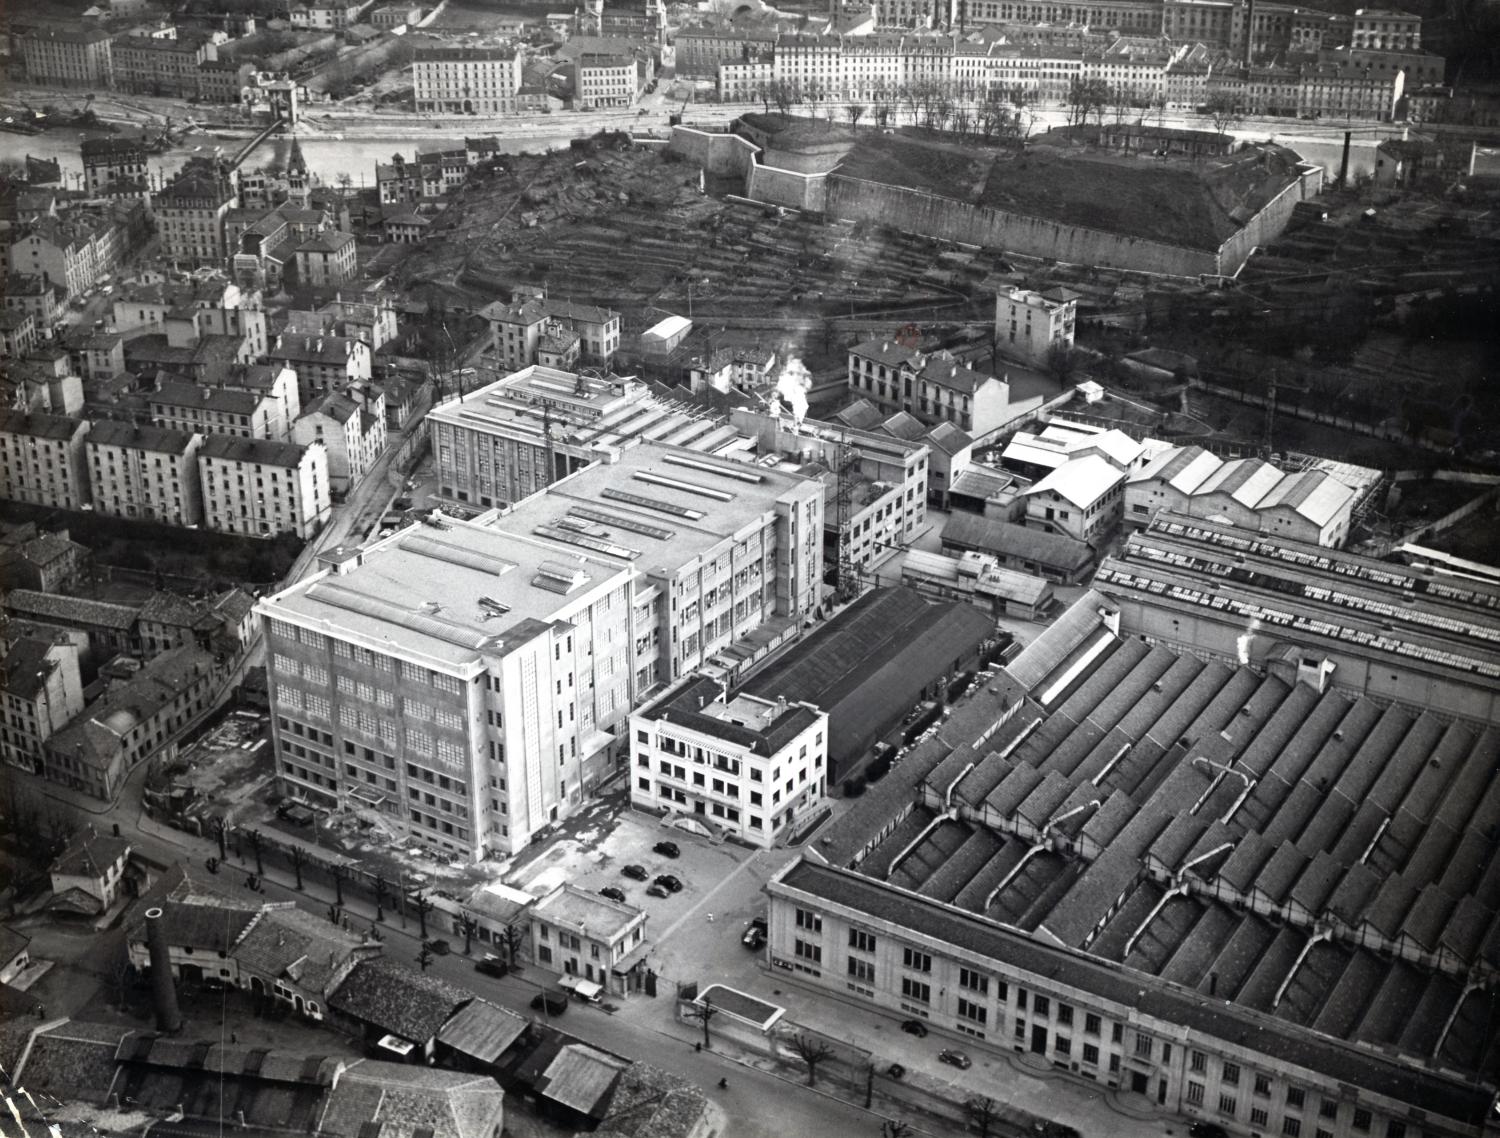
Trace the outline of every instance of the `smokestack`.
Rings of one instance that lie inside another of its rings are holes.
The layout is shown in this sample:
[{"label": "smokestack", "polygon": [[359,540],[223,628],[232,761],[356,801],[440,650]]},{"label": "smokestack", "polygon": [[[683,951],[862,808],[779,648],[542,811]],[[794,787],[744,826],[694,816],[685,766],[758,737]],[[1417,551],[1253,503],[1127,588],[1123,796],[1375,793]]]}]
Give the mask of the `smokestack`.
[{"label": "smokestack", "polygon": [[181,1030],[182,1020],[177,999],[165,931],[161,923],[163,911],[160,907],[154,907],[145,913],[147,942],[149,952],[153,998],[157,1031],[175,1033]]},{"label": "smokestack", "polygon": [[1352,131],[1345,131],[1339,178],[1338,182],[1341,189],[1346,186],[1349,169],[1350,154],[1352,139]]},{"label": "smokestack", "polygon": [[1246,0],[1245,11],[1245,24],[1242,62],[1247,66],[1252,62],[1253,52],[1254,30],[1255,0]]}]

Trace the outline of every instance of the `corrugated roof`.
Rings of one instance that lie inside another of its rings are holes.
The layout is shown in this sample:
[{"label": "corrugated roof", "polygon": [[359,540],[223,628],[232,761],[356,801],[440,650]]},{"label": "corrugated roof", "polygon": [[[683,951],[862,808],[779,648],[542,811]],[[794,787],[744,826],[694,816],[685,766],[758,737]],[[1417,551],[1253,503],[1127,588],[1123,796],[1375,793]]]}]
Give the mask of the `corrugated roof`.
[{"label": "corrugated roof", "polygon": [[1087,455],[1080,458],[1070,459],[1023,492],[1028,495],[1053,492],[1082,510],[1086,510],[1110,493],[1113,488],[1125,480],[1125,474],[1101,456]]}]

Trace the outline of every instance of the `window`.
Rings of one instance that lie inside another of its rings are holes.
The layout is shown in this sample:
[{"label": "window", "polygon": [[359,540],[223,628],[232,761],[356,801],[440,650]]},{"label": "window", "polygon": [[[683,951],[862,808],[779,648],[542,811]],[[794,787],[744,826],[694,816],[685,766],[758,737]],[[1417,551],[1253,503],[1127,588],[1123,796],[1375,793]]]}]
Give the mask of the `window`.
[{"label": "window", "polygon": [[1084,1030],[1087,1034],[1096,1035],[1100,1034],[1101,1024],[1101,1019],[1099,1015],[1092,1013],[1086,1013]]},{"label": "window", "polygon": [[1231,1116],[1236,1115],[1238,1106],[1236,1097],[1229,1095],[1220,1094],[1218,1108],[1220,1113]]},{"label": "window", "polygon": [[1240,1067],[1236,1064],[1226,1062],[1223,1067],[1222,1080],[1226,1085],[1237,1086],[1240,1080]]},{"label": "window", "polygon": [[982,994],[988,994],[989,978],[982,973],[966,968],[961,968],[959,982],[960,987]]},{"label": "window", "polygon": [[1319,1112],[1320,1116],[1327,1119],[1336,1119],[1338,1114],[1338,1109],[1339,1105],[1337,1101],[1324,1098],[1320,1101]]},{"label": "window", "polygon": [[1268,1076],[1261,1074],[1256,1074],[1254,1078],[1254,1093],[1258,1096],[1269,1096],[1271,1087]]},{"label": "window", "polygon": [[799,938],[794,941],[794,956],[816,963],[821,963],[821,947],[802,940]]},{"label": "window", "polygon": [[1099,1058],[1099,1051],[1097,1046],[1093,1044],[1085,1043],[1083,1047],[1083,1059],[1084,1063],[1097,1066]]},{"label": "window", "polygon": [[987,1019],[987,1011],[985,1007],[960,997],[957,1007],[957,1013],[959,1017],[981,1025],[985,1024]]},{"label": "window", "polygon": [[871,933],[864,930],[851,928],[849,932],[849,946],[859,951],[873,953],[876,949],[876,937]]},{"label": "window", "polygon": [[1387,1123],[1386,1138],[1405,1138],[1406,1132],[1406,1125],[1404,1121],[1392,1120]]},{"label": "window", "polygon": [[1060,1002],[1057,1010],[1056,1021],[1059,1026],[1071,1026],[1073,1023],[1073,1008],[1069,1005]]},{"label": "window", "polygon": [[903,952],[903,964],[906,968],[921,972],[927,973],[931,971],[931,955],[908,947]]},{"label": "window", "polygon": [[1152,1048],[1153,1042],[1150,1036],[1138,1033],[1135,1037],[1134,1049],[1136,1057],[1146,1058],[1150,1058],[1152,1054]]},{"label": "window", "polygon": [[864,983],[873,984],[875,968],[874,963],[851,955],[848,959],[848,975],[853,979]]},{"label": "window", "polygon": [[821,932],[822,925],[821,916],[814,912],[798,908],[795,912],[795,924],[797,928],[803,929],[813,932]]},{"label": "window", "polygon": [[1251,1111],[1250,1116],[1251,1126],[1257,1128],[1264,1128],[1268,1122],[1268,1113],[1265,1109],[1258,1107],[1254,1107]]},{"label": "window", "polygon": [[1207,1054],[1196,1050],[1191,1052],[1190,1059],[1190,1070],[1196,1073],[1202,1073],[1206,1070],[1207,1058]]},{"label": "window", "polygon": [[1205,1088],[1204,1084],[1197,1082],[1189,1081],[1187,1085],[1187,1098],[1189,1103],[1196,1104],[1201,1104],[1204,1098]]},{"label": "window", "polygon": [[1291,1107],[1302,1108],[1305,1100],[1305,1093],[1303,1089],[1298,1087],[1288,1087],[1286,1094],[1287,1105]]},{"label": "window", "polygon": [[1283,1119],[1282,1128],[1282,1132],[1290,1138],[1297,1138],[1300,1134],[1301,1120],[1295,1117],[1288,1116]]},{"label": "window", "polygon": [[1034,996],[1033,1007],[1033,1014],[1038,1017],[1047,1017],[1050,1013],[1050,1001],[1048,997],[1040,995]]},{"label": "window", "polygon": [[930,1002],[930,987],[927,983],[908,978],[902,978],[902,997],[925,1004]]}]

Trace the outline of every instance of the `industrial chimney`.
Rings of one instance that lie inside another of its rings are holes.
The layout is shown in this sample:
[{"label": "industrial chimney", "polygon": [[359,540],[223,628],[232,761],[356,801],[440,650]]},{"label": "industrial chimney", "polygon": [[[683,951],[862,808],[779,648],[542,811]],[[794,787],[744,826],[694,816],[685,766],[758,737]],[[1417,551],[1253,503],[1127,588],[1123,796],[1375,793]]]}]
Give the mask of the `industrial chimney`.
[{"label": "industrial chimney", "polygon": [[163,910],[157,906],[146,912],[145,917],[156,1025],[158,1032],[175,1033],[182,1028],[182,1020],[177,999],[165,931],[162,925]]}]

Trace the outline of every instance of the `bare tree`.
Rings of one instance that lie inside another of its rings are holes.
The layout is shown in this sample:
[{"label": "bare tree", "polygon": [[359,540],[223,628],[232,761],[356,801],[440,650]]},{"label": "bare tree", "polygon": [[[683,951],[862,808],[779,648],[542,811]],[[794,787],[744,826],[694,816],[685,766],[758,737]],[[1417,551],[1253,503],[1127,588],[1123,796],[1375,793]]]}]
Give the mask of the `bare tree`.
[{"label": "bare tree", "polygon": [[817,77],[810,77],[803,90],[803,97],[811,110],[811,117],[815,120],[818,116],[818,107],[825,101],[827,93],[823,84]]},{"label": "bare tree", "polygon": [[857,129],[858,121],[866,114],[867,107],[863,104],[856,102],[851,102],[846,104],[844,110],[845,116],[849,123],[851,129]]},{"label": "bare tree", "polygon": [[808,1035],[800,1033],[791,1038],[790,1047],[806,1066],[808,1075],[807,1086],[814,1086],[818,1066],[833,1055],[833,1048],[831,1044]]},{"label": "bare tree", "polygon": [[756,83],[754,89],[754,97],[762,101],[765,113],[769,115],[772,103],[775,99],[775,80],[763,80]]},{"label": "bare tree", "polygon": [[341,863],[335,862],[331,868],[331,873],[334,883],[336,895],[336,904],[340,906],[344,905],[343,890],[343,883],[348,875],[348,868]]},{"label": "bare tree", "polygon": [[421,947],[417,955],[416,959],[422,972],[425,973],[433,960],[433,955],[430,949],[424,943]]},{"label": "bare tree", "polygon": [[105,975],[115,995],[119,1008],[123,1011],[127,1005],[130,985],[135,975],[135,968],[130,958],[127,935],[123,931],[115,941],[113,947],[106,955]]},{"label": "bare tree", "polygon": [[1241,102],[1234,92],[1220,89],[1210,93],[1205,106],[1207,115],[1213,124],[1216,133],[1225,134],[1243,121],[1244,115]]},{"label": "bare tree", "polygon": [[299,846],[293,845],[290,852],[292,865],[294,870],[297,891],[303,891],[303,868],[308,859],[306,854]]},{"label": "bare tree", "polygon": [[1064,342],[1053,343],[1048,349],[1045,358],[1045,370],[1061,384],[1066,386],[1078,372],[1082,361],[1081,353]]},{"label": "bare tree", "polygon": [[525,942],[525,932],[517,925],[505,925],[502,934],[503,942],[507,956],[507,964],[513,970],[517,968],[518,964],[519,953]]},{"label": "bare tree", "polygon": [[1075,77],[1071,82],[1065,101],[1068,106],[1068,122],[1070,126],[1085,126],[1091,114],[1098,115],[1102,124],[1102,114],[1110,99],[1110,88],[1102,79]]},{"label": "bare tree", "polygon": [[881,1131],[882,1138],[910,1138],[913,1132],[912,1127],[902,1120],[888,1119],[883,1121]]},{"label": "bare tree", "polygon": [[254,855],[258,876],[264,877],[263,854],[264,839],[258,829],[249,829],[246,835]]},{"label": "bare tree", "polygon": [[470,913],[465,911],[461,913],[459,918],[460,928],[464,937],[464,955],[471,954],[472,939],[478,928],[477,919]]},{"label": "bare tree", "polygon": [[966,1101],[964,1105],[964,1110],[970,1129],[977,1129],[981,1138],[989,1138],[992,1128],[999,1119],[999,1105],[989,1096],[977,1096]]},{"label": "bare tree", "polygon": [[705,999],[688,1006],[683,1013],[686,1017],[701,1024],[703,1029],[703,1037],[702,1048],[711,1050],[710,1023],[722,1010],[709,1000]]},{"label": "bare tree", "polygon": [[433,909],[433,902],[423,892],[417,892],[411,896],[410,901],[418,914],[421,938],[426,939],[428,935],[426,922],[427,914]]}]

